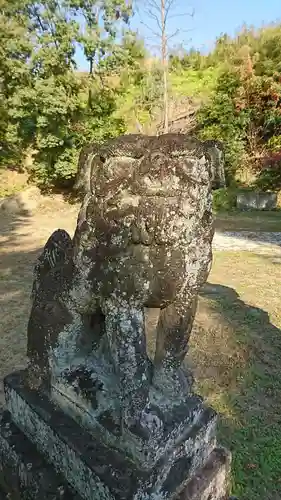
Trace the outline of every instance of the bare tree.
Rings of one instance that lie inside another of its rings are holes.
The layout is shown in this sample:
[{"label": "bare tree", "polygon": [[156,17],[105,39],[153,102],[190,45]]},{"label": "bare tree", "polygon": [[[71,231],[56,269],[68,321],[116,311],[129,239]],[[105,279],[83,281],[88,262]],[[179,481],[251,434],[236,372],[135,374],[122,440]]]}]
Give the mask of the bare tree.
[{"label": "bare tree", "polygon": [[[169,42],[173,39],[180,33],[185,33],[191,30],[182,30],[178,28],[171,32],[169,28],[170,21],[174,18],[185,16],[193,16],[194,12],[193,11],[179,13],[177,9],[179,6],[179,0],[136,0],[135,3],[140,16],[141,24],[145,26],[152,35],[152,39],[156,40],[158,49],[160,44],[161,60],[161,64],[163,75],[163,132],[166,133],[169,131],[169,83],[168,79],[169,73],[169,66],[168,62],[169,52]],[[149,21],[147,22],[143,20],[143,13],[147,19]]]},{"label": "bare tree", "polygon": [[167,20],[168,8],[165,0],[161,0],[161,59],[163,71],[163,100],[164,122],[164,133],[168,133],[169,111],[169,107],[168,86],[168,71],[167,48],[167,39],[166,24]]}]

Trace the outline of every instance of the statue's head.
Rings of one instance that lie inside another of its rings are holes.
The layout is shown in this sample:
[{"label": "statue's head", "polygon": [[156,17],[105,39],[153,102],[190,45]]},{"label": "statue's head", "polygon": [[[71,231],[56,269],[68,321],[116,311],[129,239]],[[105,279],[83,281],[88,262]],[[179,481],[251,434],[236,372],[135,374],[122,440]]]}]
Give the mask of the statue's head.
[{"label": "statue's head", "polygon": [[[140,200],[147,198],[150,202],[153,198],[155,206],[163,204],[163,199],[171,198],[185,200],[189,198],[200,202],[200,193],[207,192],[210,186],[211,178],[211,168],[202,143],[197,139],[181,134],[167,134],[159,137],[141,136],[124,136],[100,148],[92,163],[91,190],[97,201],[109,207],[114,206],[120,208],[138,207]],[[141,141],[141,146],[137,141]]]},{"label": "statue's head", "polygon": [[[189,258],[193,259],[190,245],[196,248],[202,241],[206,242],[206,255],[209,251],[212,228],[211,170],[203,145],[199,140],[180,134],[170,134],[157,137],[138,136],[133,138],[124,136],[106,144],[98,150],[92,164],[91,188],[92,192],[85,205],[75,240],[75,248],[79,249],[77,261],[82,258],[86,272],[92,266],[91,281],[105,284],[104,271],[110,282],[127,283],[123,288],[127,290],[137,289],[139,293],[148,293],[144,288],[144,283],[155,283],[160,296],[165,288],[169,297],[175,296],[166,286],[168,282],[176,287],[180,280],[173,277],[177,269],[177,276],[184,276],[184,270]],[[159,277],[163,271],[165,286]],[[162,269],[161,273],[156,274],[155,269]]]}]

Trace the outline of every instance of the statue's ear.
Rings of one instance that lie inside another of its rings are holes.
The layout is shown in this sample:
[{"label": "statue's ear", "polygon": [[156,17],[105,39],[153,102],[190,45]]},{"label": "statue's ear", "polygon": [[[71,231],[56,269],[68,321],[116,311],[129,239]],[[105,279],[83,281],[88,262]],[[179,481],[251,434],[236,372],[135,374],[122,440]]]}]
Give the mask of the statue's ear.
[{"label": "statue's ear", "polygon": [[89,190],[92,195],[96,195],[96,185],[97,181],[102,174],[102,170],[105,162],[106,160],[105,156],[100,155],[95,151],[88,157],[90,176],[89,182],[90,188]]},{"label": "statue's ear", "polygon": [[224,166],[225,160],[223,143],[219,141],[205,141],[203,144],[211,173],[211,177],[212,185],[213,189],[217,189],[221,187],[225,187],[226,183],[225,178],[225,173]]},{"label": "statue's ear", "polygon": [[91,191],[90,190],[91,165],[91,160],[93,156],[93,152],[96,148],[96,144],[90,144],[92,145],[87,144],[81,149],[78,162],[78,167],[74,186],[74,190],[78,195],[83,196]]}]

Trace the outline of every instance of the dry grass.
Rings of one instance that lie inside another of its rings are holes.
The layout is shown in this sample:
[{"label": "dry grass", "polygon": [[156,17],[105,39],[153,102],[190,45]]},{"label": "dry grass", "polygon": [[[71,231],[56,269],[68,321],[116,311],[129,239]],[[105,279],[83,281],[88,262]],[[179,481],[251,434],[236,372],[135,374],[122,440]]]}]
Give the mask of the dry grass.
[{"label": "dry grass", "polygon": [[233,450],[233,491],[240,500],[274,500],[281,499],[281,402],[280,398],[281,388],[281,331],[280,286],[281,272],[280,261],[272,256],[250,254],[246,252],[219,252],[215,256],[213,269],[208,284],[201,295],[196,322],[191,343],[190,357],[197,377],[198,389],[211,405],[217,409],[221,415],[220,437],[222,442]]},{"label": "dry grass", "polygon": [[[190,350],[190,361],[195,370],[198,390],[221,414],[220,438],[222,443],[230,447],[233,452],[233,492],[242,500],[281,500],[281,338],[279,329],[281,325],[280,290],[281,273],[280,260],[273,256],[244,253],[219,252],[215,254],[213,269],[208,284],[201,295]],[[25,365],[26,328],[30,307],[29,299],[34,261],[50,233],[57,227],[63,227],[71,232],[74,228],[77,210],[75,206],[67,206],[56,198],[49,200],[34,218],[2,219],[0,223],[1,233],[0,244],[1,254],[0,277],[1,328],[0,347],[0,376]]]},{"label": "dry grass", "polygon": [[0,171],[0,198],[16,193],[23,189],[27,186],[28,179],[28,175],[25,173],[20,173],[14,170],[2,169]]}]

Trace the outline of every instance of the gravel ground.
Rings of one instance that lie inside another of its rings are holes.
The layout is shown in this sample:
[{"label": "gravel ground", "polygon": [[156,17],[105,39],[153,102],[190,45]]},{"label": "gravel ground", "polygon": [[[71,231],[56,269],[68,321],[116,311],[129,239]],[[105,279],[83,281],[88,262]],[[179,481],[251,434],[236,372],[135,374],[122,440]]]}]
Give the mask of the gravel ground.
[{"label": "gravel ground", "polygon": [[281,253],[281,232],[253,232],[249,231],[231,232],[222,232],[216,231],[213,242],[213,246],[214,250],[233,251],[237,250],[252,251],[263,254],[264,250],[279,253]]}]

